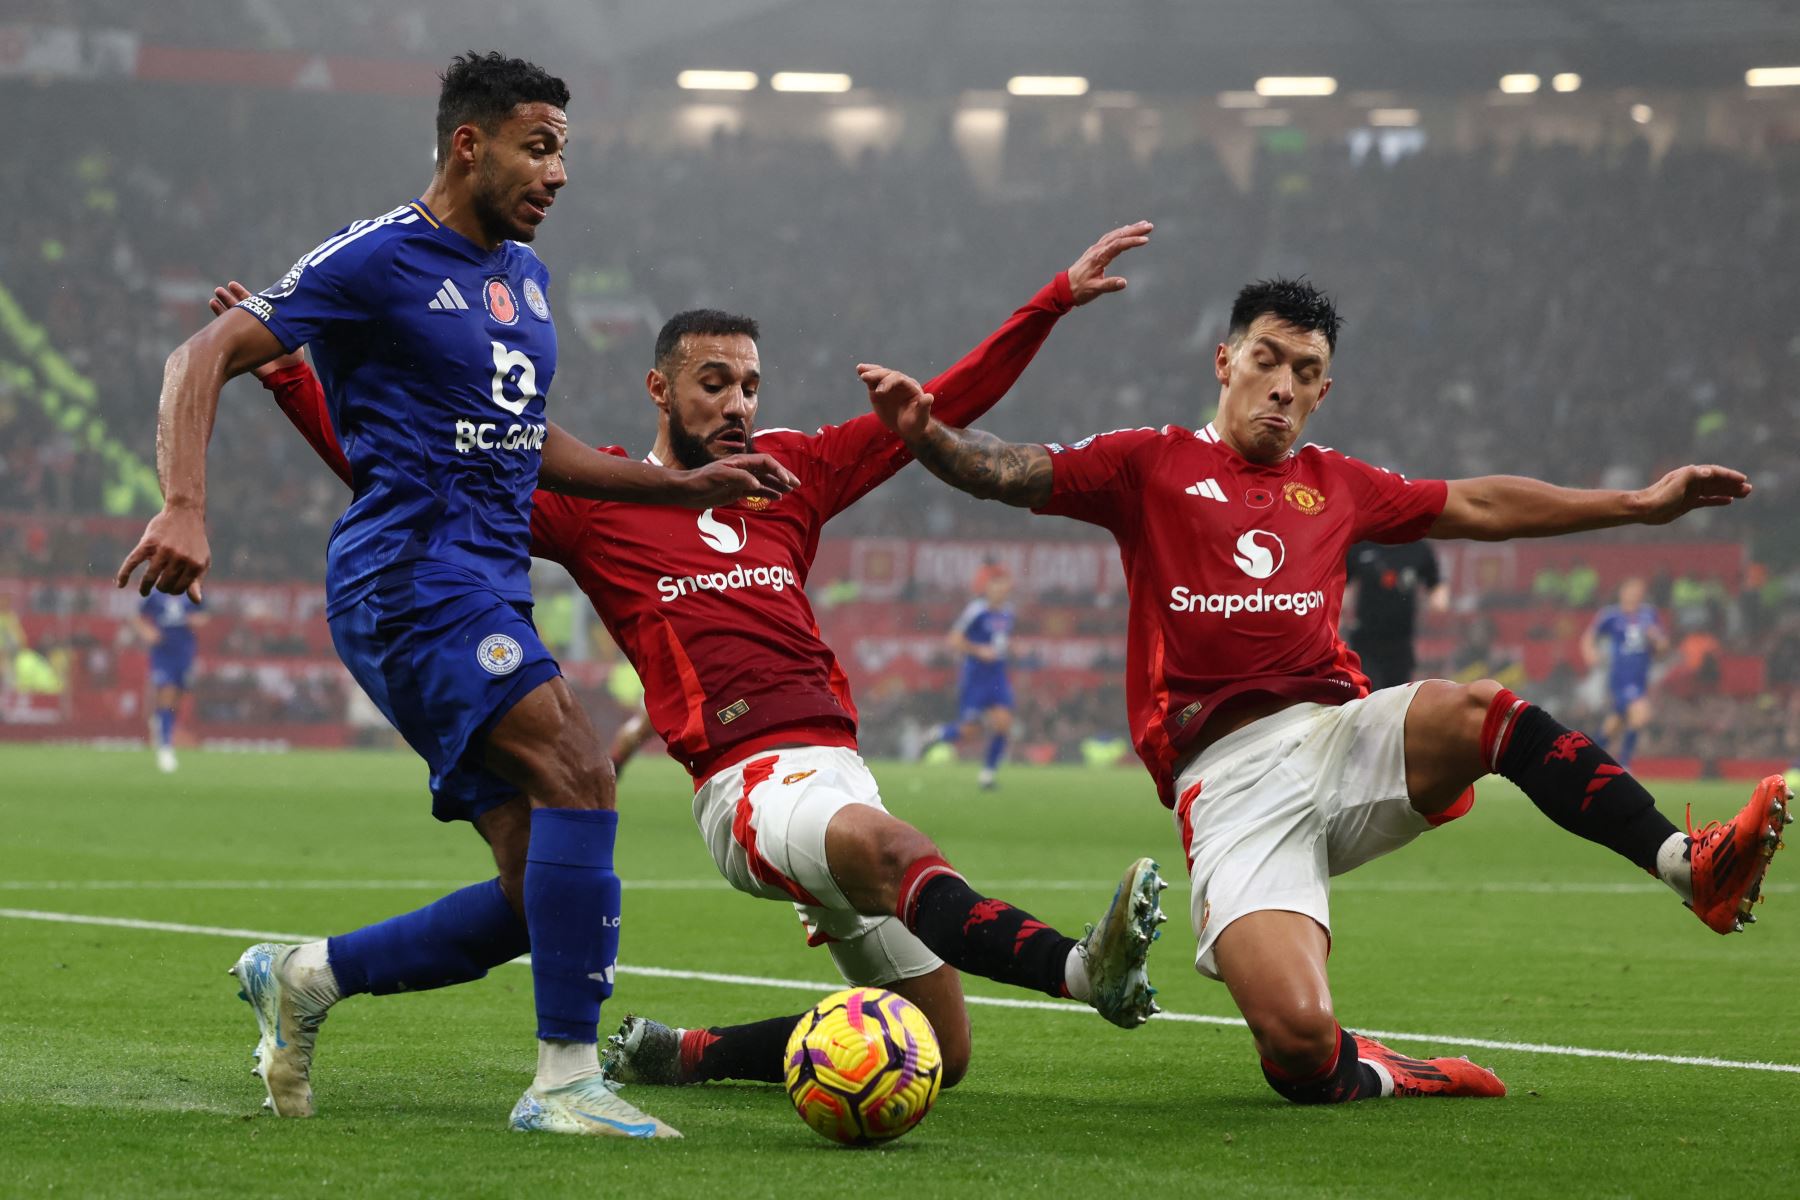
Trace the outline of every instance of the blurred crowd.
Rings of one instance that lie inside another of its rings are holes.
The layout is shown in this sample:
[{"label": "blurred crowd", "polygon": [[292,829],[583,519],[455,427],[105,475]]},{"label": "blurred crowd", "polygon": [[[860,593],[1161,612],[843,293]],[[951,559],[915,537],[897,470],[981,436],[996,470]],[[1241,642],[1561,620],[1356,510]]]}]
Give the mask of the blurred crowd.
[{"label": "blurred crowd", "polygon": [[[1316,439],[1418,475],[1524,472],[1574,484],[1639,483],[1676,461],[1723,460],[1751,471],[1761,495],[1729,528],[1754,530],[1762,559],[1800,560],[1800,524],[1785,518],[1797,493],[1778,434],[1800,418],[1800,399],[1779,384],[1800,358],[1800,275],[1774,266],[1800,238],[1800,152],[1760,161],[1680,146],[1653,164],[1643,143],[1591,154],[1567,146],[1353,158],[1341,143],[1263,152],[1248,190],[1235,187],[1205,144],[1138,160],[1108,141],[1046,145],[1019,121],[999,188],[977,188],[948,134],[920,148],[846,162],[825,145],[721,136],[706,150],[619,145],[583,156],[538,246],[554,273],[562,352],[552,399],[558,421],[584,436],[646,450],[654,423],[642,383],[656,326],[678,308],[706,305],[745,311],[763,321],[763,423],[804,426],[843,419],[865,410],[851,367],[870,358],[926,376],[952,362],[1105,228],[1142,216],[1158,221],[1155,243],[1124,263],[1132,290],[1067,320],[989,425],[1008,436],[1064,439],[1133,423],[1204,422],[1214,399],[1210,362],[1234,288],[1253,276],[1303,272],[1337,296],[1345,316],[1332,396],[1312,427]],[[210,284],[232,276],[265,287],[325,234],[417,193],[430,172],[427,107],[394,102],[392,152],[344,160],[342,145],[369,146],[366,104],[341,97],[241,97],[205,117],[207,136],[172,142],[165,134],[202,92],[95,89],[111,119],[58,122],[58,90],[10,89],[36,171],[7,173],[0,190],[16,231],[0,248],[0,284],[97,389],[107,429],[151,461],[155,401],[165,354],[202,320]],[[218,569],[242,578],[317,578],[324,538],[345,498],[247,380],[230,388],[211,456]],[[36,414],[30,389],[0,376],[0,510],[96,511],[109,468]],[[843,518],[845,532],[1017,533],[1025,517],[955,497],[914,471]]]},{"label": "blurred crowd", "polygon": [[[1061,137],[1015,113],[999,178],[978,184],[946,128],[896,151],[843,158],[827,145],[720,133],[706,147],[578,144],[566,190],[537,245],[552,270],[562,352],[551,399],[555,419],[580,435],[645,452],[655,423],[642,383],[657,325],[678,308],[713,305],[754,315],[764,327],[762,425],[816,426],[867,411],[852,365],[873,359],[926,377],[955,360],[1105,229],[1143,216],[1158,222],[1154,243],[1121,263],[1131,289],[1067,319],[988,426],[1009,437],[1065,440],[1130,424],[1204,423],[1217,396],[1210,363],[1235,288],[1252,277],[1302,272],[1337,297],[1345,318],[1330,396],[1310,436],[1414,476],[1516,472],[1579,485],[1635,485],[1682,461],[1723,461],[1750,471],[1758,492],[1751,505],[1682,522],[1681,537],[1744,537],[1778,576],[1800,563],[1799,494],[1784,435],[1800,421],[1800,396],[1781,384],[1800,363],[1800,273],[1784,268],[1800,240],[1800,150],[1750,157],[1681,143],[1655,160],[1642,140],[1597,150],[1523,144],[1356,158],[1343,143],[1268,142],[1240,187],[1206,143],[1135,157],[1116,141]],[[63,89],[7,85],[1,91],[31,168],[0,175],[0,204],[15,231],[0,243],[0,285],[94,390],[104,428],[150,463],[162,360],[202,319],[210,285],[231,277],[262,288],[335,228],[415,196],[431,172],[430,103],[383,99],[378,123],[366,98],[100,86],[83,89],[78,120]],[[228,387],[210,453],[214,572],[230,580],[319,580],[325,539],[346,495],[248,379]],[[32,385],[6,369],[18,350],[0,331],[0,514],[98,514],[114,468],[43,414]],[[961,498],[915,469],[864,500],[833,527],[836,533],[1083,537],[1095,531]],[[107,573],[128,547],[91,532],[52,538],[24,523],[0,523],[0,573]],[[1793,713],[1697,705],[1667,736],[1766,738]],[[1800,633],[1777,617],[1751,630],[1717,634],[1770,652],[1772,679],[1800,662]],[[1061,739],[1060,716],[1030,723]]]}]

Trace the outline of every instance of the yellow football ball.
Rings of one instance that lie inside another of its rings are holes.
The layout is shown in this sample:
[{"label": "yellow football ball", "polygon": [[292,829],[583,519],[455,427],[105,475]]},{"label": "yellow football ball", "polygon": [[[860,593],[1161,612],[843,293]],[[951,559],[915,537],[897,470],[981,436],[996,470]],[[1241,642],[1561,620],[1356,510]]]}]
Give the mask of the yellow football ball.
[{"label": "yellow football ball", "polygon": [[845,1144],[864,1145],[896,1139],[919,1123],[934,1104],[942,1082],[942,1055],[934,1030],[921,1010],[899,995],[878,988],[852,988],[825,997],[796,1024],[785,1050],[785,1075],[787,1091],[800,1117],[820,1135]]}]

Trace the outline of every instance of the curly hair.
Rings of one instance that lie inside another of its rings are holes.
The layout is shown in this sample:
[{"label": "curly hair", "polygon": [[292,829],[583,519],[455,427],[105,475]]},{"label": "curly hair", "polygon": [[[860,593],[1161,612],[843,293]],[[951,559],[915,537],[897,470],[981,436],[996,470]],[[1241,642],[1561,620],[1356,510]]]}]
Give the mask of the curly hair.
[{"label": "curly hair", "polygon": [[518,105],[541,102],[565,109],[571,96],[565,82],[524,59],[503,57],[497,50],[483,54],[473,51],[456,57],[440,75],[441,87],[436,119],[438,163],[449,160],[451,137],[459,126],[471,123],[491,134]]}]

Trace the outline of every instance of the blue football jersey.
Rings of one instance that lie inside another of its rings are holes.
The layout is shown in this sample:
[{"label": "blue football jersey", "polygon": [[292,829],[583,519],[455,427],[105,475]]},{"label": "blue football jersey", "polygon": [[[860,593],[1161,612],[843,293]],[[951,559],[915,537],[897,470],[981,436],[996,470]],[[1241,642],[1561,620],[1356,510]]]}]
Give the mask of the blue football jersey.
[{"label": "blue football jersey", "polygon": [[1660,628],[1656,610],[1648,605],[1642,605],[1629,615],[1615,605],[1602,609],[1595,621],[1595,634],[1609,649],[1609,676],[1614,681],[1642,681],[1648,678],[1655,647],[1650,634]]},{"label": "blue football jersey", "polygon": [[159,657],[180,658],[191,654],[195,645],[195,634],[190,622],[191,616],[201,611],[201,606],[193,603],[184,595],[154,593],[143,600],[139,608],[140,614],[160,631],[160,639],[152,649],[152,654]]},{"label": "blue football jersey", "polygon": [[994,648],[999,657],[991,663],[970,655],[964,658],[964,675],[987,673],[1004,674],[1008,642],[1014,623],[1014,613],[1010,606],[991,607],[985,599],[978,598],[970,601],[958,618],[954,629],[967,641],[974,645]]},{"label": "blue football jersey", "polygon": [[508,240],[489,253],[440,223],[422,201],[415,200],[378,218],[356,221],[305,255],[272,287],[237,305],[264,322],[288,350],[308,345],[339,439],[352,470],[354,499],[332,530],[327,557],[328,614],[356,600],[383,570],[409,562],[430,563],[429,570],[468,575],[507,600],[529,602],[529,522],[546,430],[545,405],[556,365],[557,342],[548,304],[549,271],[529,248]]}]

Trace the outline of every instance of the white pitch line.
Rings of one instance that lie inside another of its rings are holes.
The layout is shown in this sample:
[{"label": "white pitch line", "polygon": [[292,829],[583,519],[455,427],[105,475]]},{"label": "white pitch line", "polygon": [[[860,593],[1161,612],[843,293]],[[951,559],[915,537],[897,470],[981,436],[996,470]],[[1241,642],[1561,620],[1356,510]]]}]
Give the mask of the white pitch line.
[{"label": "white pitch line", "polygon": [[[1661,1054],[1385,1030],[1362,1030],[1368,1037],[1534,1054],[1799,1074],[1800,1065],[1727,1059],[1704,1056]],[[24,909],[0,908],[0,918],[178,933],[291,942],[315,940],[315,935]],[[620,964],[615,968],[619,974],[674,980],[813,992],[828,992],[841,987],[840,983]],[[965,1002],[974,1006],[1055,1012],[1072,1015],[1092,1015],[1087,1006],[1071,1002],[968,995]],[[1242,1028],[1241,1018],[1163,1011],[1154,1020]],[[511,961],[513,965],[530,963],[528,955]]]},{"label": "white pitch line", "polygon": [[[0,892],[73,891],[448,891],[467,885],[470,880],[392,879],[264,879],[256,880],[0,880]],[[1461,882],[1449,880],[1334,880],[1333,891],[1387,894],[1416,894],[1649,895],[1664,894],[1665,886],[1652,882],[1583,882],[1515,881]],[[1103,891],[1116,885],[1116,880],[982,880],[989,892],[1064,891]],[[706,892],[733,890],[725,880],[716,877],[693,879],[643,879],[622,881],[625,890]],[[1800,893],[1800,882],[1766,882],[1762,890],[1768,894]],[[1180,894],[1188,889],[1184,880],[1170,880],[1170,891]]]}]

